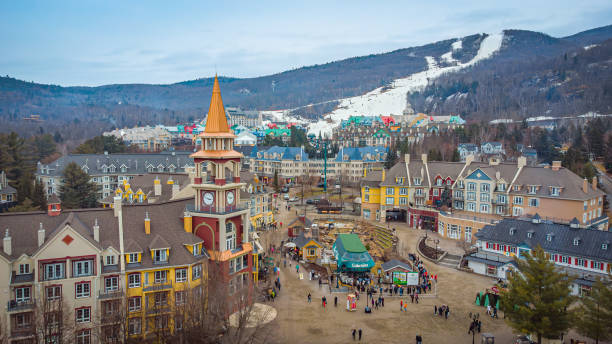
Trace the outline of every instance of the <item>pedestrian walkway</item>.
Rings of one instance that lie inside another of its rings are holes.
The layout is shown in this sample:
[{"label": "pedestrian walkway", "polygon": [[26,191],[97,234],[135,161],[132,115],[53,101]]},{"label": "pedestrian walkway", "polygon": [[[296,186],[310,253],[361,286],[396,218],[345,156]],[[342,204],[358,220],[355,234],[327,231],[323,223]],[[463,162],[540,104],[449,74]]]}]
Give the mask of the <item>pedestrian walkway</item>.
[{"label": "pedestrian walkway", "polygon": [[446,254],[443,259],[442,259],[437,263],[440,265],[451,268],[456,269],[458,266],[461,260],[461,256],[457,255],[450,254]]}]

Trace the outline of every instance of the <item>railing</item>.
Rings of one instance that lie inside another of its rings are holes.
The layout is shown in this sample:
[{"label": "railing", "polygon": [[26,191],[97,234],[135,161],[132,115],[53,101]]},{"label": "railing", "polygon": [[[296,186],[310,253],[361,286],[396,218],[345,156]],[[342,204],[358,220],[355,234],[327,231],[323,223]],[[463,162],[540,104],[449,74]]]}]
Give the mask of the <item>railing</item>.
[{"label": "railing", "polygon": [[167,303],[167,305],[154,305],[151,307],[146,309],[145,312],[147,314],[154,314],[165,313],[170,311],[170,307]]},{"label": "railing", "polygon": [[10,312],[14,312],[30,310],[34,308],[35,306],[35,300],[31,299],[23,301],[18,301],[12,300],[7,303],[7,311]]},{"label": "railing", "polygon": [[157,291],[169,289],[172,289],[172,281],[168,281],[163,283],[145,284],[143,287],[143,292]]},{"label": "railing", "polygon": [[453,218],[457,218],[462,219],[479,222],[490,224],[494,224],[495,222],[499,221],[498,219],[494,219],[475,216],[473,216],[465,214],[449,213],[441,211],[440,210],[440,215]]},{"label": "railing", "polygon": [[187,205],[187,210],[190,212],[209,214],[217,214],[221,215],[241,211],[249,209],[244,206],[228,206],[219,208],[212,206],[201,206],[200,210],[196,210],[194,204]]},{"label": "railing", "polygon": [[33,326],[28,326],[30,327],[22,328],[12,328],[11,331],[11,338],[14,338],[31,336],[35,335],[35,331]]},{"label": "railing", "polygon": [[105,290],[100,290],[99,293],[98,298],[101,299],[121,298],[123,297],[124,293],[122,289],[112,290],[107,290],[103,289]]}]

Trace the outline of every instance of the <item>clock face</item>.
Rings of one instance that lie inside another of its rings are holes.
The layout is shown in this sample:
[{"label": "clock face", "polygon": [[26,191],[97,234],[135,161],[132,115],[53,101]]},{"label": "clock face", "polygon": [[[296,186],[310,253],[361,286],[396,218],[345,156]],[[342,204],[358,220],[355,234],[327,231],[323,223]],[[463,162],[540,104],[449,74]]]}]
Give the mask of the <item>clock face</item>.
[{"label": "clock face", "polygon": [[211,192],[207,192],[203,194],[203,203],[207,205],[212,205],[214,198],[212,193]]},{"label": "clock face", "polygon": [[234,203],[234,193],[230,191],[228,191],[226,197],[228,205],[229,203],[230,205]]}]

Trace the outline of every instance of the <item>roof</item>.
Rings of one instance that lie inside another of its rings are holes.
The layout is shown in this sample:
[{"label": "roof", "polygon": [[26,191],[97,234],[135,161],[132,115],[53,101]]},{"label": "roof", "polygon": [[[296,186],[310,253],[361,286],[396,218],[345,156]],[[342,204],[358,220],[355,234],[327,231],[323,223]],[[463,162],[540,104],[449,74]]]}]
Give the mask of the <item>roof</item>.
[{"label": "roof", "polygon": [[381,265],[382,268],[385,272],[394,268],[399,268],[410,271],[413,271],[412,267],[407,263],[400,261],[396,259],[392,259],[392,260],[386,262]]},{"label": "roof", "polygon": [[371,171],[367,171],[366,176],[362,178],[361,179],[361,186],[378,187],[380,184],[382,180],[382,170],[369,170]]},{"label": "roof", "polygon": [[362,243],[357,234],[338,234],[337,241],[341,241],[343,247],[345,251],[352,253],[356,253],[367,252],[366,248]]},{"label": "roof", "polygon": [[480,252],[476,252],[469,255],[465,256],[465,260],[472,261],[483,263],[490,265],[493,265],[497,267],[505,265],[509,263],[516,265],[514,262],[514,258],[503,255]]},{"label": "roof", "polygon": [[300,235],[293,240],[293,244],[294,242],[298,248],[302,248],[303,247],[307,244],[312,241],[313,242],[320,247],[322,247],[321,243],[318,242],[318,241],[311,237],[306,237],[306,235],[302,232]]},{"label": "roof", "polygon": [[0,186],[0,194],[13,194],[17,192],[16,189],[9,185],[5,185],[7,186]]},{"label": "roof", "polygon": [[213,90],[212,94],[204,133],[206,134],[227,133],[231,133],[227,122],[226,114],[223,103],[219,84],[217,75],[215,75]]},{"label": "roof", "polygon": [[368,161],[384,161],[388,150],[388,148],[381,146],[374,146],[370,147],[342,147],[336,156],[335,160],[336,162],[351,161],[359,160]]},{"label": "roof", "polygon": [[[149,173],[148,167],[152,167],[158,173],[160,166],[164,171],[185,172],[184,167],[189,167],[194,165],[193,159],[188,156],[192,153],[188,151],[166,151],[158,153],[127,153],[105,154],[71,154],[63,156],[48,164],[39,164],[37,170],[37,175],[58,177],[62,175],[64,169],[69,163],[74,162],[85,170],[90,176],[95,175],[107,175],[120,174],[136,175]],[[105,173],[103,168],[110,168],[112,165],[115,169],[115,173],[107,169]],[[123,167],[126,172],[120,172]]]},{"label": "roof", "polygon": [[274,160],[278,161],[283,160],[295,160],[297,161],[296,157],[300,156],[299,161],[308,161],[308,156],[304,149],[300,147],[285,147],[273,146],[265,150],[259,150],[257,153],[257,159],[266,160]]},{"label": "roof", "polygon": [[[568,199],[587,200],[604,195],[604,192],[598,189],[593,189],[591,183],[587,182],[587,192],[583,192],[583,179],[568,169],[562,167],[556,171],[551,168],[535,167],[525,166],[521,172],[514,185],[521,185],[525,186],[532,185],[541,186],[533,196],[541,196],[552,197],[550,187],[561,187],[560,195],[554,198]],[[529,196],[527,187],[523,187],[520,191],[512,191],[513,194],[523,194]]]},{"label": "roof", "polygon": [[[599,259],[612,262],[612,232],[596,230],[597,229],[572,228],[567,225],[551,223],[534,223],[530,221],[515,219],[505,219],[495,225],[488,225],[475,234],[478,240],[484,241],[497,242],[514,245],[526,245],[532,249],[540,245],[545,251],[592,259]],[[579,238],[579,244],[574,246],[574,239]],[[608,249],[601,249],[604,243],[608,244]],[[551,241],[547,240],[547,234],[552,234]],[[528,231],[533,233],[531,239],[527,235]],[[514,229],[513,234],[510,234],[510,228]]]}]

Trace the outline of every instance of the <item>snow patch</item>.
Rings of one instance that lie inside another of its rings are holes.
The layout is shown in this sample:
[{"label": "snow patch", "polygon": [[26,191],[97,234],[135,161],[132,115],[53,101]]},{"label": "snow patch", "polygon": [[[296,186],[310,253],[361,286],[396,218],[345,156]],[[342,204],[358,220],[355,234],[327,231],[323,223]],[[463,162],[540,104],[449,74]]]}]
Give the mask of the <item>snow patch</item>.
[{"label": "snow patch", "polygon": [[460,39],[456,41],[451,44],[452,49],[456,51],[457,50],[463,49],[462,48],[462,39],[461,41]]},{"label": "snow patch", "polygon": [[439,67],[433,57],[425,56],[428,66],[427,70],[415,73],[405,78],[394,80],[389,87],[379,87],[363,95],[342,99],[336,109],[317,122],[310,124],[308,132],[316,135],[320,133],[331,136],[332,128],[339,125],[341,121],[356,115],[374,116],[381,115],[401,115],[407,106],[407,94],[424,88],[430,81],[445,73],[456,72],[464,68],[472,66],[481,61],[490,57],[502,47],[503,33],[489,35],[483,40],[475,57],[467,63],[459,63],[453,66],[445,67]]},{"label": "snow patch", "polygon": [[583,47],[585,51],[586,50],[589,50],[598,46],[600,45],[596,44],[591,44],[593,45],[588,45]]}]

